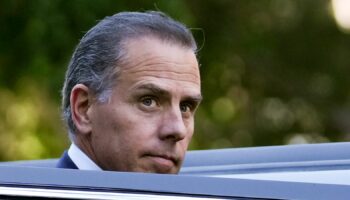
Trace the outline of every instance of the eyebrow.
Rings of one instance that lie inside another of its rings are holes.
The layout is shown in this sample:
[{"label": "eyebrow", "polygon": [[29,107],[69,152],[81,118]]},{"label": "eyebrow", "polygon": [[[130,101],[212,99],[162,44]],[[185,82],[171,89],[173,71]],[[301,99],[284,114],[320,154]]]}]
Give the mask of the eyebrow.
[{"label": "eyebrow", "polygon": [[[147,84],[140,85],[137,89],[141,89],[149,90],[153,93],[163,97],[171,97],[170,92],[156,85],[151,83],[147,83]],[[202,101],[203,98],[201,94],[197,94],[199,95],[192,95],[194,96],[189,95],[184,98],[187,101],[193,101],[198,103]]]}]

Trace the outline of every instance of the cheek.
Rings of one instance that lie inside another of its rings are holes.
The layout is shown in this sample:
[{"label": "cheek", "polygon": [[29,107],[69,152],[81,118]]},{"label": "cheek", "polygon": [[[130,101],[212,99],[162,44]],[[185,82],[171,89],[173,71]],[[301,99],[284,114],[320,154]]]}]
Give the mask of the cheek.
[{"label": "cheek", "polygon": [[187,134],[186,139],[192,140],[190,139],[192,138],[194,131],[194,122],[193,118],[186,123],[187,130]]},{"label": "cheek", "polygon": [[135,111],[131,109],[128,110],[121,115],[114,116],[113,121],[110,121],[109,128],[107,128],[111,130],[112,137],[114,140],[118,140],[117,143],[125,149],[131,148],[132,150],[136,150],[141,148],[153,137],[156,129],[156,123],[154,119],[145,117],[139,114],[135,113]]},{"label": "cheek", "polygon": [[119,117],[114,109],[106,106],[107,107],[103,107],[95,112],[91,119],[92,123],[92,142],[96,143],[96,147],[103,149],[106,149],[113,150],[113,146],[115,146],[119,143],[120,137],[123,134],[120,134],[122,128],[123,129],[122,125],[123,125],[122,121],[120,121]]},{"label": "cheek", "polygon": [[180,145],[184,151],[186,151],[189,144],[190,143],[193,136],[193,130],[194,132],[193,125],[192,127],[188,127],[188,129],[187,134],[183,140],[179,141]]},{"label": "cheek", "polygon": [[183,143],[182,146],[184,146],[186,149],[187,151],[187,148],[193,136],[194,132],[194,124],[192,120],[192,123],[188,124],[190,125],[186,127],[188,127],[188,132],[185,138],[181,141],[179,141]]}]

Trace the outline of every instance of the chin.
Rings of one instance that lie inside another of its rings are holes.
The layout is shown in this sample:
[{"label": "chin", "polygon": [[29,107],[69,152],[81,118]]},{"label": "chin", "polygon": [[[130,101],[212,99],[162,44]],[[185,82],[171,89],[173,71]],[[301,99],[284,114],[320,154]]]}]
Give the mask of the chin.
[{"label": "chin", "polygon": [[170,168],[172,169],[166,168],[162,168],[156,167],[158,168],[151,168],[139,170],[136,170],[136,172],[150,173],[163,174],[178,174],[179,170],[180,169],[174,168]]},{"label": "chin", "polygon": [[176,174],[179,172],[175,171],[156,171],[152,173],[163,174]]}]

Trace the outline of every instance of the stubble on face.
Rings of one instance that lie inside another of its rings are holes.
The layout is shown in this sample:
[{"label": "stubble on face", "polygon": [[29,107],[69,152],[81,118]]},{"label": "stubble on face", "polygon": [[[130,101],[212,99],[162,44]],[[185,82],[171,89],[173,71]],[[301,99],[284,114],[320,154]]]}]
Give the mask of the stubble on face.
[{"label": "stubble on face", "polygon": [[94,104],[91,110],[92,131],[91,136],[91,148],[93,153],[94,161],[105,170],[163,173],[178,173],[182,163],[189,143],[192,137],[194,128],[193,121],[195,111],[201,99],[199,70],[196,58],[193,52],[189,49],[152,38],[141,38],[127,42],[126,46],[128,55],[126,64],[119,69],[119,74],[109,102],[105,104]]}]

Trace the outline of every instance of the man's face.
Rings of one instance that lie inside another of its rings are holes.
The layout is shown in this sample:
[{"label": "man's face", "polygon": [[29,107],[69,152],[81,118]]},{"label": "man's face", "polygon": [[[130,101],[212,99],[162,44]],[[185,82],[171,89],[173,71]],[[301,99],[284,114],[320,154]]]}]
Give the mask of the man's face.
[{"label": "man's face", "polygon": [[192,50],[173,44],[164,42],[157,39],[147,37],[128,41],[126,46],[127,52],[126,64],[120,68],[120,73],[110,99],[107,103],[95,103],[89,108],[88,113],[92,122],[92,128],[90,144],[93,152],[92,158],[103,170],[166,173],[177,173],[181,166],[186,151],[194,130],[194,113],[201,99],[200,78],[197,60]]}]

